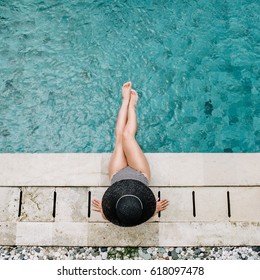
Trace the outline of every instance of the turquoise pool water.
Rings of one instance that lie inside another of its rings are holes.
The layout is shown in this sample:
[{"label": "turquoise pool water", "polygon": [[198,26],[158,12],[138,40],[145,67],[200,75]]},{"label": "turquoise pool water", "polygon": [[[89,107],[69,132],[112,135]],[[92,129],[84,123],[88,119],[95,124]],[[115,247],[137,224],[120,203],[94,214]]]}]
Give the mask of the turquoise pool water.
[{"label": "turquoise pool water", "polygon": [[241,0],[155,1],[125,1],[15,0],[0,0],[0,152],[111,152],[114,144],[114,128],[121,97],[121,84],[130,79],[140,96],[138,108],[139,128],[137,139],[145,152],[259,152],[260,142],[260,104],[259,100],[260,78],[260,1]]}]

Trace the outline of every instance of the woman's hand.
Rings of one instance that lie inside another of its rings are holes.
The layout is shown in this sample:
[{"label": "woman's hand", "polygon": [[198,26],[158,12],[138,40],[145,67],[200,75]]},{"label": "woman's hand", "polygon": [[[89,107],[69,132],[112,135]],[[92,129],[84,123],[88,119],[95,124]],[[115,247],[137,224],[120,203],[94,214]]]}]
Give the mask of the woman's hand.
[{"label": "woman's hand", "polygon": [[100,201],[96,199],[93,199],[92,202],[92,206],[95,207],[91,209],[94,211],[101,212],[102,210],[102,206]]},{"label": "woman's hand", "polygon": [[159,201],[156,202],[156,210],[154,214],[158,214],[157,213],[165,210],[169,204],[169,201],[166,199]]},{"label": "woman's hand", "polygon": [[104,214],[103,214],[101,201],[97,200],[98,199],[93,199],[92,202],[92,206],[93,206],[92,210],[98,212],[100,212],[104,220],[105,219],[106,221],[106,218]]}]

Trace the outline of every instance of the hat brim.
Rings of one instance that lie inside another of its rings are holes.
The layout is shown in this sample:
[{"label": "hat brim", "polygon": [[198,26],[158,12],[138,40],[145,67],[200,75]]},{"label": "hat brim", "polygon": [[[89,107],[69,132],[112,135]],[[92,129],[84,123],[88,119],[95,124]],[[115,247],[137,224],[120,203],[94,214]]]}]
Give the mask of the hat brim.
[{"label": "hat brim", "polygon": [[[116,182],[109,187],[104,194],[102,200],[102,209],[105,216],[109,221],[116,225],[125,227],[134,226],[141,224],[145,222],[153,216],[156,208],[156,200],[154,195],[150,188],[141,182],[137,180],[127,179]],[[116,212],[116,204],[119,198],[124,195],[134,195],[138,197],[142,201],[143,207],[143,211],[142,215],[136,224],[130,224],[125,221],[119,221]]]}]

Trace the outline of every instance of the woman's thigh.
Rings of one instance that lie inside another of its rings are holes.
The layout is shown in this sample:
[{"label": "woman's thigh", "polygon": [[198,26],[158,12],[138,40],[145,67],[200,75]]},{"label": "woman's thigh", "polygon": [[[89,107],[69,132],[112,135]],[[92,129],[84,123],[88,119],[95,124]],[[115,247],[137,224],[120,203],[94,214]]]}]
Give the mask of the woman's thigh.
[{"label": "woman's thigh", "polygon": [[109,179],[111,180],[112,177],[115,173],[124,168],[127,166],[127,162],[126,157],[124,153],[122,141],[122,136],[121,139],[117,139],[116,142],[115,147],[110,159],[109,166]]},{"label": "woman's thigh", "polygon": [[128,165],[134,169],[139,171],[144,174],[147,178],[149,181],[150,179],[150,169],[148,161],[138,143],[134,137],[130,135],[126,135],[123,139],[123,148],[126,159]]}]

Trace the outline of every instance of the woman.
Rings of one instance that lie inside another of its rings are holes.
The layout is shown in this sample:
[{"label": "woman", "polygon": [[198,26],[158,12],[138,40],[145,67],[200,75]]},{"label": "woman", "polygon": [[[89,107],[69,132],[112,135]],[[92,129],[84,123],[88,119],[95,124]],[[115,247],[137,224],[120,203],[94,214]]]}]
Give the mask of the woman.
[{"label": "woman", "polygon": [[138,95],[136,91],[132,89],[132,82],[126,82],[122,88],[122,104],[118,114],[116,126],[116,144],[109,163],[109,177],[111,181],[111,185],[107,190],[104,195],[101,202],[95,199],[92,202],[93,210],[100,212],[104,218],[117,225],[126,227],[138,225],[146,221],[160,211],[165,210],[169,203],[168,200],[156,201],[155,197],[148,185],[150,180],[150,168],[147,160],[144,154],[136,140],[135,135],[137,131],[137,126],[136,107],[138,99]]}]

